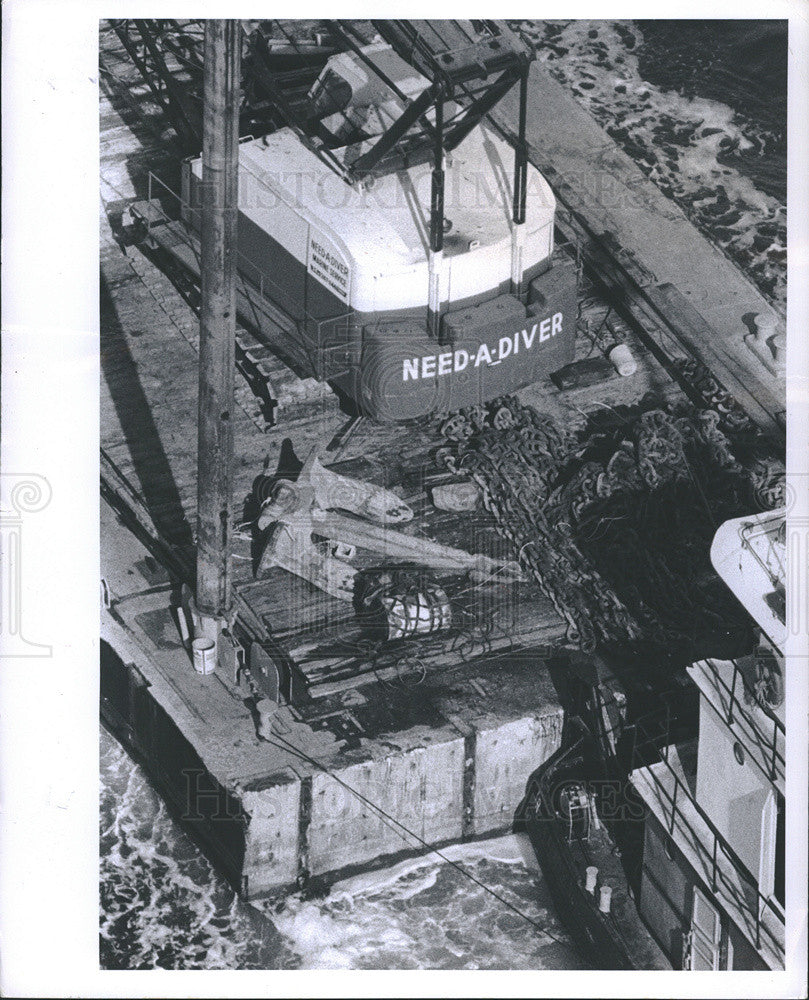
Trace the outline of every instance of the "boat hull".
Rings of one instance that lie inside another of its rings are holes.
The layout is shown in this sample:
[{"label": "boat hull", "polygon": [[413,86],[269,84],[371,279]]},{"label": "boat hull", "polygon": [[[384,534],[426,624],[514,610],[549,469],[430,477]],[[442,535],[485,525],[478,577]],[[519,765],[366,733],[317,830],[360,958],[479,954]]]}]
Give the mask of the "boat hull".
[{"label": "boat hull", "polygon": [[[571,813],[563,814],[565,801],[571,790],[585,790],[593,807],[599,800],[600,783],[606,782],[614,788],[614,781],[596,776],[596,743],[582,725],[579,737],[562,748],[530,777],[526,796],[519,810],[520,823],[527,833],[561,919],[592,968],[608,970],[669,969],[670,965],[642,922],[624,872],[619,850],[595,808],[587,816],[583,810],[571,820]],[[611,908],[605,914],[599,907],[600,891],[603,884],[611,888]],[[592,893],[586,888],[586,867],[598,868],[598,880]]]}]

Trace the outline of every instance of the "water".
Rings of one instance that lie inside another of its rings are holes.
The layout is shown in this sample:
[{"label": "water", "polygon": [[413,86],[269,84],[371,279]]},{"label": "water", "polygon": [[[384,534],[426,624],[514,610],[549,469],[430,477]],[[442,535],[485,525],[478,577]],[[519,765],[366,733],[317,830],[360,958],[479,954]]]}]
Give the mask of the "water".
[{"label": "water", "polygon": [[[143,772],[108,733],[101,731],[101,964],[103,968],[262,969],[543,969],[583,967],[553,910],[549,895],[540,878],[526,838],[511,835],[442,852],[524,914],[532,923],[499,902],[453,867],[433,857],[412,860],[382,872],[359,876],[336,885],[324,900],[306,900],[298,895],[260,909],[242,903],[175,822]],[[553,937],[542,936],[535,925],[546,928]]]},{"label": "water", "polygon": [[[550,939],[450,866],[432,857],[340,884],[323,901],[307,901],[298,896],[261,910],[242,904],[169,815],[142,771],[107,733],[101,732],[101,965],[105,968],[351,968],[516,969],[579,968],[579,960],[554,913],[547,890],[522,838],[508,837],[452,849],[452,859],[553,935]],[[787,26],[777,22],[549,22],[520,22],[541,43],[540,58],[640,166],[777,306],[786,307],[786,108],[784,96]]]},{"label": "water", "polygon": [[660,21],[632,22],[606,21],[571,21],[519,22],[539,46],[539,58],[653,181],[683,209],[693,223],[746,273],[768,299],[785,311],[786,302],[786,22]]}]

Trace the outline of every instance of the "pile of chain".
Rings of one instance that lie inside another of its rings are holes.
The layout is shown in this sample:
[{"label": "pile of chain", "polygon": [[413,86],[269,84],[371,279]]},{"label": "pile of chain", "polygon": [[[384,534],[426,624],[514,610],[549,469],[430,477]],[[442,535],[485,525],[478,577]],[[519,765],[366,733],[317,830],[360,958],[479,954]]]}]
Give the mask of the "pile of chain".
[{"label": "pile of chain", "polygon": [[617,634],[630,638],[641,637],[641,627],[577,546],[570,523],[554,516],[547,502],[558,483],[560,470],[567,464],[576,441],[551,420],[509,398],[496,408],[475,407],[455,415],[442,425],[442,433],[454,444],[441,455],[450,470],[468,475],[482,488],[485,506],[494,518],[499,531],[509,540],[522,563],[568,625],[568,641],[585,649],[593,649],[599,640],[609,640]]},{"label": "pile of chain", "polygon": [[520,561],[568,624],[568,642],[588,651],[603,643],[641,639],[693,641],[697,630],[731,630],[740,619],[740,611],[713,572],[709,560],[710,543],[717,528],[727,518],[778,505],[783,495],[783,468],[769,458],[755,458],[743,466],[736,458],[715,410],[643,408],[592,418],[577,435],[509,397],[487,407],[474,407],[448,418],[440,428],[449,443],[438,455],[452,472],[469,476],[482,488],[485,505]]}]

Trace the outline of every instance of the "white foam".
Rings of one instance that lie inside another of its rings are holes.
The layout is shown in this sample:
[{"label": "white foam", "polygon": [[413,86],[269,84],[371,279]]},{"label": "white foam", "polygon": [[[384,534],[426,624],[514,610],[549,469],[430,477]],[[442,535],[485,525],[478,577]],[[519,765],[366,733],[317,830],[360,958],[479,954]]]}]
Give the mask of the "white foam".
[{"label": "white foam", "polygon": [[[383,871],[359,874],[334,885],[328,895],[317,901],[304,901],[292,896],[279,907],[267,909],[272,920],[298,955],[302,968],[543,968],[542,950],[553,940],[543,936],[540,927],[553,928],[554,935],[564,935],[555,918],[539,901],[540,880],[531,846],[523,835],[508,835],[474,843],[453,845],[431,854],[402,862]],[[464,872],[474,875],[477,884],[466,879]],[[486,893],[487,885],[503,899]]]},{"label": "white foam", "polygon": [[101,812],[103,842],[100,874],[103,899],[99,933],[114,954],[120,952],[129,968],[152,967],[158,964],[186,968],[239,968],[251,942],[239,925],[239,913],[233,923],[233,894],[175,823],[143,772],[107,733],[102,733],[102,771],[104,790]]},{"label": "white foam", "polygon": [[517,863],[537,868],[536,860],[527,838],[520,834],[511,834],[474,842],[449,845],[436,852],[403,861],[391,867],[372,872],[363,873],[335,883],[328,896],[333,899],[343,896],[353,896],[359,893],[367,894],[382,891],[419,871],[423,871],[423,882],[412,886],[410,896],[434,883],[438,868],[445,860],[458,863],[470,863],[481,858],[513,864]]},{"label": "white foam", "polygon": [[343,880],[322,900],[305,900],[294,893],[281,904],[263,906],[261,911],[240,902],[173,820],[141,770],[106,733],[102,740],[102,895],[101,934],[104,960],[134,968],[306,968],[310,969],[433,968],[456,969],[535,969],[577,966],[575,954],[567,947],[561,951],[538,927],[566,939],[553,912],[526,837],[515,834],[446,848],[442,854],[506,899],[515,912],[434,854],[406,861],[386,870]]},{"label": "white foam", "polygon": [[616,21],[522,22],[522,27],[540,43],[540,58],[552,72],[639,163],[653,181],[680,206],[705,235],[729,254],[774,303],[785,309],[786,275],[784,260],[786,241],[785,205],[759,189],[740,166],[739,154],[761,150],[767,137],[736,117],[734,110],[721,102],[697,96],[691,97],[655,86],[642,78],[637,52],[643,44],[642,34],[635,24],[630,27],[637,43],[629,49],[624,34],[627,25]]}]

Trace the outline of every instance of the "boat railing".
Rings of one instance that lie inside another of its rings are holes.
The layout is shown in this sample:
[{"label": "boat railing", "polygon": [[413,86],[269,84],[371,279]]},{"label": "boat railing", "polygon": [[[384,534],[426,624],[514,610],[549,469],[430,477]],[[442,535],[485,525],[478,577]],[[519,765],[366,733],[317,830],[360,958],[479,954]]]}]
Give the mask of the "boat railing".
[{"label": "boat railing", "polygon": [[[147,197],[149,212],[144,218],[148,234],[155,223],[185,222],[188,216],[200,210],[149,170],[147,185]],[[285,298],[289,291],[264,272],[252,261],[236,249],[236,257],[239,274],[274,311],[279,309],[277,302]],[[350,309],[328,317],[319,317],[306,311],[303,318],[318,345],[325,348],[341,333],[347,335],[352,314]],[[198,249],[187,226],[183,225],[174,230],[198,258]],[[167,198],[172,208],[167,211],[162,202]],[[309,360],[314,370],[319,370],[311,356]],[[273,299],[270,291],[275,291],[277,298]],[[249,301],[250,295],[244,290]],[[290,316],[290,322],[296,322]]]},{"label": "boat railing", "polygon": [[[761,568],[771,580],[774,587],[783,586],[786,576],[785,559],[786,555],[783,541],[779,544],[778,540],[786,524],[783,509],[772,512],[769,518],[765,516],[742,526],[740,532],[742,544],[752,555]],[[768,539],[766,548],[767,560],[763,559],[758,550],[760,546],[754,545],[754,539],[763,538]],[[775,565],[770,562],[771,558]]]},{"label": "boat railing", "polygon": [[[784,944],[765,922],[765,911],[770,911],[777,923],[783,927],[785,920],[784,910],[776,898],[764,896],[760,891],[757,880],[698,802],[684,778],[671,762],[670,713],[667,705],[665,713],[654,712],[634,723],[635,733],[632,750],[632,770],[641,770],[653,783],[662,803],[666,802],[669,809],[668,832],[671,836],[678,824],[690,834],[692,846],[704,865],[703,872],[712,892],[730,899],[740,911],[748,916],[754,936],[756,948],[761,948],[764,939],[778,954],[783,952]],[[651,719],[659,721],[662,713],[666,717],[666,726],[660,736],[650,736],[644,723]],[[665,781],[649,763],[651,754],[658,758],[654,763],[662,763],[668,777]],[[690,812],[698,817],[700,830],[686,813],[685,802]],[[732,877],[723,869],[722,857],[733,872]]]},{"label": "boat railing", "polygon": [[699,661],[709,669],[714,682],[728,698],[725,711],[708,699],[712,709],[730,730],[737,717],[743,720],[749,730],[743,734],[758,746],[762,756],[759,760],[755,754],[750,754],[751,760],[770,783],[785,781],[785,758],[778,745],[785,739],[785,727],[783,722],[764,706],[760,705],[762,713],[768,721],[764,729],[745,705],[747,700],[757,701],[756,695],[745,676],[738,660],[733,660],[733,670],[731,684],[727,683],[720,671],[712,660]]}]

